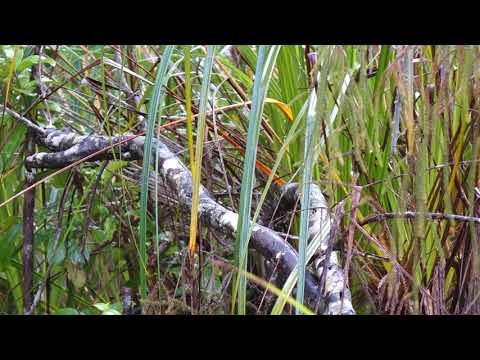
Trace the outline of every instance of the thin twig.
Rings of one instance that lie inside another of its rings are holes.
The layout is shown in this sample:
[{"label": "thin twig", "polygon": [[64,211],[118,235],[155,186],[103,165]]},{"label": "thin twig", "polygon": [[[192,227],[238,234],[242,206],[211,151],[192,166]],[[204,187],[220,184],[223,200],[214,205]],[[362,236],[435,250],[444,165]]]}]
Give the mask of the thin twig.
[{"label": "thin twig", "polygon": [[480,218],[476,217],[467,216],[451,214],[437,213],[423,213],[411,211],[404,212],[391,212],[370,216],[357,223],[361,226],[374,222],[384,221],[386,219],[399,218],[403,218],[412,219],[418,216],[423,216],[430,220],[446,220],[466,222],[472,222],[480,224]]},{"label": "thin twig", "polygon": [[35,295],[31,306],[25,311],[25,315],[31,315],[35,309],[39,302],[42,294],[51,278],[51,272],[53,268],[54,264],[53,260],[56,254],[60,244],[60,240],[63,235],[63,217],[67,195],[73,183],[73,174],[68,179],[61,197],[60,202],[58,213],[57,223],[55,235],[53,240],[53,244],[52,248],[53,250],[52,255],[48,262],[49,264],[46,273],[45,279]]},{"label": "thin twig", "polygon": [[98,173],[95,181],[90,192],[86,210],[85,213],[85,217],[83,234],[83,238],[80,252],[85,261],[87,260],[85,256],[86,242],[87,233],[89,228],[90,222],[90,212],[93,204],[97,189],[98,185],[100,182],[102,175],[108,164],[108,160],[105,160],[102,165]]},{"label": "thin twig", "polygon": [[46,130],[35,124],[31,121],[12,110],[7,107],[5,107],[2,105],[0,105],[0,109],[4,110],[6,112],[10,115],[15,119],[23,123],[28,127],[34,130],[38,133],[42,135],[46,135]]},{"label": "thin twig", "polygon": [[[32,306],[33,270],[34,266],[33,248],[34,238],[34,223],[35,201],[35,188],[33,188],[26,192],[24,197],[23,212],[23,295],[24,313],[27,313],[28,309]],[[26,147],[27,157],[33,153],[34,145],[34,133],[29,129],[27,132]],[[34,177],[35,169],[25,169],[25,186],[28,187],[32,185],[35,181]]]}]

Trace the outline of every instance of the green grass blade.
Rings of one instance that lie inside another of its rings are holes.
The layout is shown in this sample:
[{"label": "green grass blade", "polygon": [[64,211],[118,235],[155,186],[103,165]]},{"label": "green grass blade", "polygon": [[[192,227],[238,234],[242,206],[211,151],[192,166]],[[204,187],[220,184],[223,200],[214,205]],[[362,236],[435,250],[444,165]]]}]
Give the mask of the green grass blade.
[{"label": "green grass blade", "polygon": [[188,143],[190,161],[192,177],[194,173],[195,164],[193,144],[193,131],[192,120],[191,97],[191,75],[190,64],[191,58],[190,54],[191,48],[190,46],[184,46],[184,60],[185,82],[185,93],[186,113],[187,117],[186,122],[186,127]]},{"label": "green grass blade", "polygon": [[315,313],[303,304],[299,304],[295,299],[288,295],[287,295],[275,286],[261,278],[251,273],[247,272],[243,272],[249,281],[253,282],[261,286],[278,297],[284,300],[295,308],[300,314],[305,315],[315,315]]},{"label": "green grass blade", "polygon": [[[291,126],[280,149],[277,154],[275,162],[271,172],[266,182],[253,217],[252,222],[256,223],[261,211],[264,202],[267,196],[274,177],[277,173],[277,171],[280,166],[285,154],[293,142],[300,134],[302,130],[302,127],[299,128],[301,121],[305,114],[307,110],[308,106],[308,99],[307,99],[298,114]],[[249,237],[252,235],[250,230]]]},{"label": "green grass blade", "polygon": [[140,223],[139,246],[139,261],[140,265],[139,278],[140,283],[139,285],[141,298],[147,297],[146,265],[147,219],[148,182],[150,167],[151,150],[155,123],[157,118],[160,114],[164,95],[163,86],[165,86],[168,80],[167,71],[172,53],[175,46],[167,46],[162,57],[161,63],[158,69],[157,76],[155,81],[153,94],[150,102],[148,111],[146,135],[144,149],[144,157],[142,175],[140,206]]},{"label": "green grass blade", "polygon": [[388,60],[390,53],[390,46],[388,45],[382,45],[380,55],[379,67],[375,78],[374,90],[374,94],[376,95],[378,91],[380,85],[383,79],[383,75],[388,65]]},{"label": "green grass blade", "polygon": [[200,96],[200,103],[199,114],[197,122],[197,134],[195,152],[195,166],[193,174],[193,188],[191,214],[190,239],[189,244],[189,248],[191,259],[193,260],[195,250],[198,219],[199,194],[201,175],[204,139],[206,124],[206,116],[207,104],[210,86],[211,71],[213,66],[215,47],[214,45],[209,45],[207,51],[207,56],[205,60],[203,72],[202,85]]},{"label": "green grass blade", "polygon": [[[308,238],[308,231],[310,210],[304,211],[310,208],[310,185],[312,180],[313,158],[313,137],[316,121],[316,106],[317,98],[315,92],[312,90],[309,100],[309,107],[307,115],[307,120],[305,130],[304,155],[304,166],[301,187],[301,206],[299,243],[298,256],[298,280],[297,295],[296,299],[298,303],[303,304],[304,302],[304,290],[306,266],[306,257]],[[297,307],[296,314],[298,315],[301,313]]]},{"label": "green grass blade", "polygon": [[[309,198],[309,189],[312,178],[313,159],[318,157],[316,148],[312,142],[318,120],[327,115],[327,105],[325,95],[328,91],[327,82],[328,69],[330,68],[330,60],[327,60],[322,69],[322,73],[318,75],[318,89],[315,95],[315,88],[310,91],[308,108],[304,144],[305,142],[304,156],[305,168],[302,179],[301,216],[300,223],[299,260],[297,265],[292,271],[286,281],[282,290],[285,294],[289,295],[293,289],[298,280],[297,302],[303,303],[303,297],[305,277],[305,267],[313,256],[319,247],[329,235],[330,231],[330,227],[327,222],[319,233],[307,244],[309,212],[302,210],[308,208]],[[278,298],[270,314],[277,315],[281,314],[286,303],[284,298]],[[303,276],[303,280],[298,279]]]},{"label": "green grass blade", "polygon": [[246,278],[244,273],[247,267],[247,259],[250,224],[251,199],[253,190],[256,155],[261,121],[265,99],[276,59],[278,55],[279,46],[260,46],[257,61],[251,111],[249,117],[249,122],[245,160],[243,171],[240,199],[239,220],[237,228],[236,255],[237,265],[240,271],[240,273],[234,282],[234,286],[232,300],[232,306],[234,306],[238,288],[238,314],[245,315],[246,301]]},{"label": "green grass blade", "polygon": [[[261,196],[258,202],[252,221],[252,223],[256,223],[261,211],[264,202],[267,196],[274,177],[282,161],[287,150],[294,140],[299,136],[303,129],[300,126],[303,118],[308,108],[308,99],[307,99],[301,109],[291,127],[277,155],[272,171],[267,180]],[[279,290],[281,295],[274,293],[282,299],[290,298],[294,303],[286,301],[295,307],[298,305],[296,301],[288,295],[287,296]],[[252,232],[252,228],[251,226],[247,238],[250,238]],[[303,306],[299,306],[301,311]]]}]

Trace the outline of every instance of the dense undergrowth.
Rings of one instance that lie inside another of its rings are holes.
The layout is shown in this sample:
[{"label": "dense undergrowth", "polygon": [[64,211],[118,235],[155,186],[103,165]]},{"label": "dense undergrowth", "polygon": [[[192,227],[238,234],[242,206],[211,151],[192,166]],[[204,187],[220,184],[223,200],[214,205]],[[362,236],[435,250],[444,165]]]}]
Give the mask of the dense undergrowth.
[{"label": "dense undergrowth", "polygon": [[[128,162],[118,158],[109,161],[85,162],[50,177],[57,170],[37,169],[30,181],[24,164],[26,156],[41,149],[25,126],[3,110],[0,121],[0,314],[24,314],[25,296],[34,303],[33,314],[120,314],[126,293],[132,293],[134,311],[153,314],[259,314],[304,312],[302,286],[292,292],[288,304],[279,307],[277,295],[283,284],[276,276],[275,264],[248,248],[250,218],[280,232],[300,252],[298,277],[303,285],[304,272],[309,269],[307,236],[308,212],[277,209],[281,186],[297,181],[305,191],[312,181],[321,187],[334,214],[341,216],[334,247],[341,251],[355,310],[360,314],[467,314],[480,312],[477,228],[479,220],[478,159],[480,52],[479,46],[135,46],[4,46],[0,46],[0,103],[44,127],[68,128],[79,134],[121,135],[146,133],[146,138],[160,137],[193,171],[194,186],[204,185],[216,200],[241,215],[236,242],[208,228],[198,219],[194,193],[191,217],[177,208],[174,195],[143,176],[154,169],[141,161]],[[26,281],[24,238],[28,236],[27,193],[17,196],[23,189],[49,176],[34,188],[32,282]],[[302,196],[301,205],[309,204],[308,196]]]}]

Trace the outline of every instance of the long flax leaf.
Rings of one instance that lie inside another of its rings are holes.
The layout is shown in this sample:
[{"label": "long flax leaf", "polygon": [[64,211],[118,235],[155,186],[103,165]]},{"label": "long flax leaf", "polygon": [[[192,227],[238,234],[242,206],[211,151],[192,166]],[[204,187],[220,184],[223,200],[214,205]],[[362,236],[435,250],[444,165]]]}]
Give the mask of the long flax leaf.
[{"label": "long flax leaf", "polygon": [[251,200],[253,190],[256,155],[260,127],[265,100],[268,88],[277,56],[278,56],[279,46],[260,46],[257,61],[254,86],[252,100],[252,106],[249,117],[249,122],[245,160],[243,171],[240,199],[239,219],[237,228],[236,255],[237,265],[240,271],[234,282],[234,287],[232,299],[232,306],[234,306],[238,288],[238,314],[245,314],[246,302],[246,278],[243,272],[246,272],[249,235],[250,231],[250,222]]},{"label": "long flax leaf", "polygon": [[193,176],[194,172],[195,164],[193,144],[192,114],[191,103],[191,78],[190,63],[191,59],[190,54],[190,46],[184,46],[184,58],[185,80],[185,93],[186,115],[186,124],[188,144],[192,176]]},{"label": "long flax leaf", "polygon": [[[304,290],[306,266],[306,255],[309,231],[308,231],[310,211],[304,209],[310,209],[310,185],[312,180],[313,158],[313,137],[316,120],[316,106],[317,98],[316,94],[313,90],[310,96],[305,131],[304,154],[304,166],[301,187],[301,205],[300,226],[298,258],[298,280],[297,295],[296,299],[298,303],[303,304],[304,300]],[[300,313],[298,307],[295,312],[298,316]]]},{"label": "long flax leaf", "polygon": [[163,87],[167,84],[168,77],[166,76],[168,67],[174,46],[167,46],[162,57],[161,63],[158,69],[157,76],[155,81],[153,94],[149,106],[147,121],[147,126],[145,138],[144,153],[141,188],[140,209],[140,226],[139,247],[140,273],[139,271],[140,289],[140,294],[143,299],[147,296],[146,267],[146,260],[147,256],[146,252],[147,224],[148,181],[149,177],[151,152],[152,143],[153,139],[154,127],[157,117],[161,112],[161,108],[164,94]]},{"label": "long flax leaf", "polygon": [[[264,202],[268,194],[271,184],[275,181],[276,173],[286,152],[287,152],[290,145],[296,138],[300,133],[302,129],[297,129],[304,115],[307,110],[308,104],[308,99],[307,99],[297,116],[287,134],[281,148],[280,149],[277,154],[275,162],[268,177],[263,190],[252,220],[253,223],[256,223]],[[251,236],[252,227],[250,230],[249,237]]]},{"label": "long flax leaf", "polygon": [[251,198],[253,189],[254,171],[256,156],[256,147],[257,145],[261,119],[255,116],[258,111],[259,103],[258,103],[261,84],[261,76],[264,64],[264,59],[266,47],[262,45],[259,49],[257,59],[251,111],[250,112],[245,159],[243,171],[240,201],[239,217],[237,226],[236,243],[236,266],[239,270],[239,274],[235,278],[232,297],[232,311],[235,305],[235,302],[238,288],[238,314],[245,314],[246,294],[246,278],[244,272],[247,270],[241,266],[243,255],[243,250],[245,246],[250,216]]},{"label": "long flax leaf", "polygon": [[[301,219],[301,224],[305,229],[300,228],[300,236],[304,236],[304,244],[300,246],[300,251],[304,251],[303,255],[299,253],[299,261],[288,277],[282,289],[285,294],[289,295],[293,289],[299,278],[299,269],[301,262],[306,266],[321,244],[325,242],[330,233],[330,222],[325,222],[323,227],[317,235],[311,239],[307,246],[306,239],[308,228],[306,230],[304,226],[308,226],[308,217]],[[320,97],[327,93],[327,76],[330,65],[330,60],[327,60],[322,69],[322,74],[317,74],[318,90],[312,89],[309,98],[309,105],[307,115],[307,122],[306,127],[314,126],[305,132],[307,136],[310,132],[313,139],[315,127],[315,120],[317,120],[326,114],[326,110],[325,98]],[[308,207],[303,207],[309,200],[309,195],[305,194],[305,187],[309,187],[311,180],[306,182],[305,176],[312,178],[310,174],[304,172],[303,176],[301,204],[302,208],[301,215],[309,212],[302,209],[308,209]],[[276,302],[270,314],[277,315],[281,314],[286,303],[284,298],[277,298]],[[306,138],[304,140],[307,152],[311,152],[313,154],[304,154],[309,156],[313,155],[311,162],[316,157],[317,151],[310,140]],[[304,286],[304,279],[299,287],[300,288]],[[297,292],[297,296],[300,295],[303,301],[303,295]],[[307,249],[302,249],[303,245]]]},{"label": "long flax leaf", "polygon": [[199,114],[197,122],[197,134],[195,152],[195,166],[193,174],[193,187],[191,213],[191,222],[190,231],[189,250],[192,261],[196,246],[196,239],[198,219],[199,194],[201,175],[201,169],[203,153],[203,148],[206,123],[206,110],[209,92],[212,66],[213,66],[215,46],[213,45],[209,45],[207,51],[207,56],[204,63],[202,83],[200,98],[200,103]]},{"label": "long flax leaf", "polygon": [[[155,224],[155,249],[157,257],[157,282],[159,285],[161,280],[160,269],[160,250],[159,217],[159,211],[160,207],[158,203],[159,195],[159,186],[160,182],[159,175],[159,154],[158,147],[155,147],[155,169],[154,176],[155,180],[154,193],[154,202]],[[172,76],[172,72],[177,68],[178,62],[171,65],[168,73],[166,77],[167,81]],[[158,125],[157,128],[157,132],[156,136],[159,140],[162,126]],[[161,286],[158,286],[158,298],[161,299]],[[163,102],[160,102],[159,109],[163,109]],[[161,314],[161,301],[159,304],[159,311]]]},{"label": "long flax leaf", "polygon": [[[280,165],[282,160],[290,145],[297,137],[300,133],[302,129],[297,129],[299,126],[304,115],[307,110],[308,104],[308,98],[307,100],[300,110],[300,111],[292,125],[277,155],[274,165],[269,174],[260,198],[257,205],[254,215],[252,219],[252,224],[256,223],[264,202],[269,192],[271,184],[275,181],[276,175],[277,170]],[[249,231],[247,238],[250,238],[253,228],[251,225]]]}]

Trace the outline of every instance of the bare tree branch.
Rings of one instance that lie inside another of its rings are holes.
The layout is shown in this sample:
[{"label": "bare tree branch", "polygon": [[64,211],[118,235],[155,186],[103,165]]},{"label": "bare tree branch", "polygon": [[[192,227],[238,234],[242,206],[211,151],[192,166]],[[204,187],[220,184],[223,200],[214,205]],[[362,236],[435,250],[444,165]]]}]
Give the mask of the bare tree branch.
[{"label": "bare tree branch", "polygon": [[374,222],[382,221],[386,219],[400,218],[413,219],[419,216],[423,216],[427,219],[434,220],[446,220],[466,222],[472,222],[480,224],[480,217],[475,217],[451,214],[439,213],[432,213],[428,212],[424,213],[411,211],[407,211],[405,212],[392,212],[374,215],[368,217],[357,223],[361,226]]},{"label": "bare tree branch", "polygon": [[[78,135],[69,131],[48,128],[39,130],[38,142],[54,152],[48,153],[38,153],[28,157],[26,161],[27,168],[57,168],[67,166],[93,153],[119,142],[124,143],[87,160],[92,161],[120,158],[124,160],[142,160],[145,136],[138,136],[129,141],[130,135],[125,135],[110,137],[98,135]],[[354,313],[348,289],[342,297],[342,291],[344,282],[343,271],[339,263],[337,252],[331,252],[326,279],[325,296],[319,287],[318,279],[308,272],[305,287],[306,302],[314,307],[322,298],[326,298],[326,314],[349,314]],[[189,214],[192,200],[192,177],[190,171],[170,150],[160,139],[154,137],[152,148],[158,155],[158,169],[163,182],[176,197],[182,210]],[[297,252],[278,234],[269,228],[254,223],[252,234],[251,246],[269,260],[279,264],[277,269],[286,278],[297,264]],[[199,216],[206,225],[234,239],[237,228],[238,214],[217,203],[202,185],[200,191]],[[312,213],[310,225],[310,239],[314,238],[321,233],[330,232],[329,218],[324,197],[317,186],[312,186]],[[322,274],[324,257],[328,245],[321,243],[319,257],[315,263],[317,273]],[[293,199],[297,196],[296,185],[292,184],[286,191],[287,198]],[[340,307],[343,298],[344,305]],[[153,163],[156,157],[152,156]]]},{"label": "bare tree branch", "polygon": [[[314,184],[310,184],[310,209],[308,238],[310,244],[315,240],[321,240],[315,254],[316,258],[314,262],[315,269],[320,277],[325,276],[325,285],[321,292],[320,298],[324,300],[324,314],[333,315],[343,314],[344,315],[355,314],[351,301],[351,295],[346,283],[344,272],[339,259],[339,251],[331,251],[330,237],[332,222],[329,212],[328,205],[318,185]],[[292,208],[296,202],[300,199],[301,195],[299,187],[297,183],[293,183],[285,186],[281,201]],[[323,274],[326,267],[326,275]]]},{"label": "bare tree branch", "polygon": [[33,130],[37,133],[41,135],[45,135],[47,131],[43,128],[35,124],[34,123],[23,116],[22,116],[16,112],[0,104],[0,108],[1,110],[6,112],[16,120],[21,122]]}]

